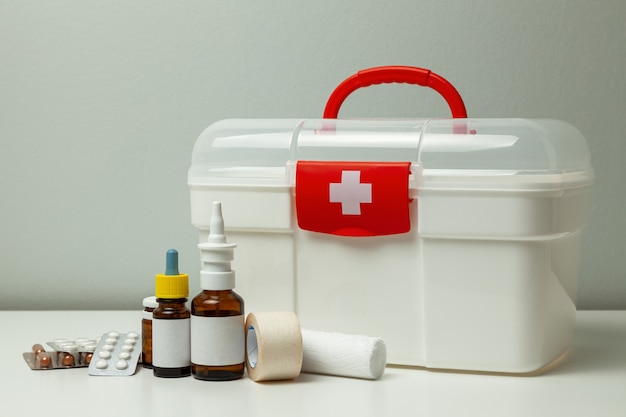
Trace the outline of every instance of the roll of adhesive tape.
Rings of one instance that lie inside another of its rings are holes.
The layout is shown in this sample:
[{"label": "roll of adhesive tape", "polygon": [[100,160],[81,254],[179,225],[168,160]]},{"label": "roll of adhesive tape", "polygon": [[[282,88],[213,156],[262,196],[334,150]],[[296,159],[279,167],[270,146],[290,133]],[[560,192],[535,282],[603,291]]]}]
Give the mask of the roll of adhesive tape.
[{"label": "roll of adhesive tape", "polygon": [[302,336],[299,321],[295,313],[291,312],[268,312],[266,313],[249,313],[246,319],[246,366],[249,378],[256,382],[265,381],[295,379],[300,373],[303,355],[302,344]]},{"label": "roll of adhesive tape", "polygon": [[386,364],[386,347],[382,338],[317,331],[302,329],[303,345],[303,355],[302,372],[316,373],[368,379],[378,379],[383,375]]}]

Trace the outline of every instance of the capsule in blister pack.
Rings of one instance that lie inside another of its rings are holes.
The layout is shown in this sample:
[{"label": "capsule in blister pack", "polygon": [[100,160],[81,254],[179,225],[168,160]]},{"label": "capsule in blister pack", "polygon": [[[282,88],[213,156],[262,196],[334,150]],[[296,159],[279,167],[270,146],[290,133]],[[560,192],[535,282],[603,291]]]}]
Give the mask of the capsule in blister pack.
[{"label": "capsule in blister pack", "polygon": [[139,341],[139,335],[137,332],[121,333],[115,331],[111,331],[104,334],[101,338],[93,354],[93,357],[89,365],[89,374],[95,376],[129,376],[134,374],[136,370],[139,357],[141,353],[141,344]]},{"label": "capsule in blister pack", "polygon": [[92,339],[86,338],[78,338],[73,340],[63,339],[57,339],[46,343],[53,349],[48,351],[39,343],[33,345],[31,352],[23,352],[24,359],[31,369],[38,370],[64,369],[86,367],[89,365],[99,338]]}]

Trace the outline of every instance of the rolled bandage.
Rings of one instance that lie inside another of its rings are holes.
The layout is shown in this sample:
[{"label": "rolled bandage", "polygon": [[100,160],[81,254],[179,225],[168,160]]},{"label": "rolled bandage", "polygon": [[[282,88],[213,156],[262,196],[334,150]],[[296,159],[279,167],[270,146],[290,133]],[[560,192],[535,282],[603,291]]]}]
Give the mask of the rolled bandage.
[{"label": "rolled bandage", "polygon": [[302,362],[302,338],[299,321],[295,313],[291,312],[268,312],[266,313],[249,313],[246,319],[246,366],[249,378],[256,382],[265,381],[295,379],[300,373]]},{"label": "rolled bandage", "polygon": [[386,364],[386,347],[382,338],[317,331],[302,329],[303,355],[302,372],[315,373],[369,379],[378,379],[383,375]]}]

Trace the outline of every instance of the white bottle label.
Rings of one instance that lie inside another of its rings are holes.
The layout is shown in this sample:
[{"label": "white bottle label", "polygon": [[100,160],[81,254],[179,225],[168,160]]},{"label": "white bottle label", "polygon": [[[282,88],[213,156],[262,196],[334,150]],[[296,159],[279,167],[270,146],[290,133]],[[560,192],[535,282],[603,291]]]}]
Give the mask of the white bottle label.
[{"label": "white bottle label", "polygon": [[191,362],[196,365],[215,366],[220,366],[238,364],[243,363],[245,358],[245,350],[244,315],[221,317],[206,317],[191,315]]},{"label": "white bottle label", "polygon": [[153,318],[152,323],[152,344],[153,366],[167,368],[177,368],[190,366],[190,319],[159,319]]}]

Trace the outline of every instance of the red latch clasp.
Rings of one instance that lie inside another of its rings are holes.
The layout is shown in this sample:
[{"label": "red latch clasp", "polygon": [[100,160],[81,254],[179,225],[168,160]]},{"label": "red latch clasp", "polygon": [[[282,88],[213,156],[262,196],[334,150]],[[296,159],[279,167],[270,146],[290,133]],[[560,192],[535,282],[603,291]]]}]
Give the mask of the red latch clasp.
[{"label": "red latch clasp", "polygon": [[409,188],[410,162],[339,162],[317,161],[298,161],[296,168],[295,200],[298,224],[301,229],[310,231],[345,236],[373,236],[405,233],[410,231],[410,223],[409,206],[412,200],[409,196]]}]

